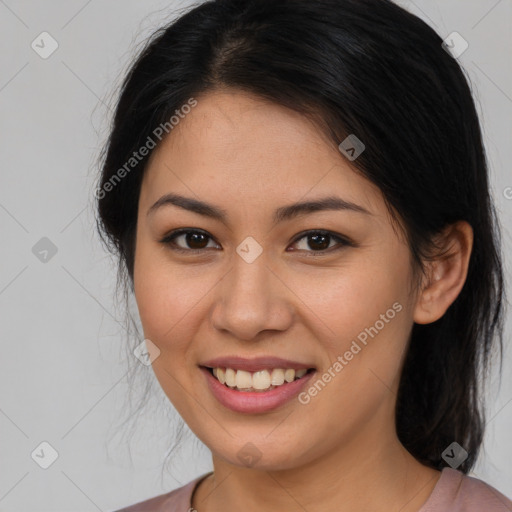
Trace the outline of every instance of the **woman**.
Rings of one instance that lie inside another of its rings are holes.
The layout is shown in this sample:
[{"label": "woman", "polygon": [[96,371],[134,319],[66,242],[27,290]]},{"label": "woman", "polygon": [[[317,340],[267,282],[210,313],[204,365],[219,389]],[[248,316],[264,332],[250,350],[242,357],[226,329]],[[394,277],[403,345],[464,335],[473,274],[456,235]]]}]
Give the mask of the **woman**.
[{"label": "woman", "polygon": [[122,511],[237,510],[379,511],[512,510],[512,501],[486,483],[467,475],[476,461],[484,430],[480,375],[501,343],[504,293],[498,225],[490,196],[479,122],[469,88],[458,62],[443,46],[441,38],[421,20],[387,0],[215,0],[202,3],[153,36],[132,67],[123,85],[105,155],[98,194],[99,232],[119,256],[120,269],[136,299],[145,338],[143,351],[166,395],[193,432],[212,452],[213,471],[174,491],[128,507]]}]

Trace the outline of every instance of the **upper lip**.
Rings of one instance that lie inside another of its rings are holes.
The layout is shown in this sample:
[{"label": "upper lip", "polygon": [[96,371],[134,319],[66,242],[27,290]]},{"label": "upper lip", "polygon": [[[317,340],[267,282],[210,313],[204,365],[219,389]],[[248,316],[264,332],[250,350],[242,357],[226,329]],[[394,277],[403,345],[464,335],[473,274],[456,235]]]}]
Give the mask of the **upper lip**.
[{"label": "upper lip", "polygon": [[295,361],[269,356],[265,356],[253,358],[246,358],[235,356],[228,356],[226,357],[219,357],[202,362],[199,365],[211,368],[229,368],[237,370],[243,370],[253,372],[264,370],[280,368],[285,369],[304,369],[315,368],[311,365]]}]

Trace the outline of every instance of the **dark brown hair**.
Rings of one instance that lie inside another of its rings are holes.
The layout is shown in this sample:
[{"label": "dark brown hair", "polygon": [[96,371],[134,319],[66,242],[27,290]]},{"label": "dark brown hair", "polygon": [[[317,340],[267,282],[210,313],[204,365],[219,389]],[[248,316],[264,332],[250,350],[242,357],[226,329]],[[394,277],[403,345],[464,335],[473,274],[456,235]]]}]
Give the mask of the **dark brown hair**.
[{"label": "dark brown hair", "polygon": [[380,188],[390,209],[402,225],[419,276],[434,250],[434,238],[449,224],[462,219],[473,227],[474,243],[464,288],[442,318],[428,325],[414,324],[402,373],[396,408],[396,426],[400,441],[417,460],[439,470],[445,464],[440,454],[455,440],[470,453],[459,469],[467,474],[475,463],[484,432],[483,385],[495,343],[501,350],[504,296],[499,226],[489,192],[488,171],[479,122],[470,88],[460,63],[443,49],[440,36],[420,19],[388,0],[214,0],[201,3],[153,35],[133,64],[122,85],[111,132],[103,154],[97,206],[99,232],[106,246],[119,256],[119,267],[126,285],[132,287],[137,209],[141,181],[149,154],[106,191],[115,174],[146,141],[149,136],[191,98],[223,86],[246,91],[311,117],[336,146],[349,134],[356,134],[367,148],[352,164],[355,170]]}]

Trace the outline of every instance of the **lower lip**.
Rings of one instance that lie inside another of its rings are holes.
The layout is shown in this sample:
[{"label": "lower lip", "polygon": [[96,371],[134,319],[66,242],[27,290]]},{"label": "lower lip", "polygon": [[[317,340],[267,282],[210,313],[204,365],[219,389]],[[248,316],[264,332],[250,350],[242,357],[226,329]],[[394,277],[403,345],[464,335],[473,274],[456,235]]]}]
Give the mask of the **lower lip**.
[{"label": "lower lip", "polygon": [[224,406],[236,412],[247,413],[261,413],[273,410],[292,400],[301,391],[316,372],[314,371],[306,374],[301,378],[277,387],[269,391],[253,392],[238,391],[220,383],[205,367],[199,367],[206,378],[209,388],[218,401]]}]

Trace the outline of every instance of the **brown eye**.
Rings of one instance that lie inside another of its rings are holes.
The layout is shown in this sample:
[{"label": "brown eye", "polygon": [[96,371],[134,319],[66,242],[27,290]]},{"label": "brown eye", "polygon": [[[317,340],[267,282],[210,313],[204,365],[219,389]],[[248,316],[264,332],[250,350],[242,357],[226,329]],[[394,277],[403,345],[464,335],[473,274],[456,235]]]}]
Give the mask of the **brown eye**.
[{"label": "brown eye", "polygon": [[308,236],[309,239],[308,246],[314,250],[320,250],[328,248],[331,240],[331,235],[317,234]]},{"label": "brown eye", "polygon": [[202,249],[206,247],[208,243],[207,236],[202,233],[191,232],[183,235],[185,238],[185,242],[190,248],[195,249]]},{"label": "brown eye", "polygon": [[[192,229],[179,229],[169,234],[160,241],[162,244],[169,246],[172,250],[180,252],[194,252],[214,248],[220,248],[207,233],[200,230]],[[300,237],[293,243],[300,246],[296,250],[312,253],[330,253],[332,249],[337,250],[347,246],[354,246],[353,242],[346,238],[328,231],[311,231],[301,233]],[[208,245],[210,242],[214,242],[214,246]],[[305,240],[305,242],[300,241]]]},{"label": "brown eye", "polygon": [[[338,246],[337,248],[341,248],[348,245],[353,245],[350,241],[332,233],[327,231],[308,231],[310,232],[303,233],[301,237],[296,240],[293,244],[298,245],[298,250],[302,250],[308,252],[332,252],[328,249]],[[333,244],[331,245],[332,242],[338,242]],[[305,240],[305,243],[300,241]]]},{"label": "brown eye", "polygon": [[[203,231],[187,229],[181,229],[166,236],[161,242],[166,245],[170,245],[173,250],[188,252],[199,251],[208,248],[208,242],[213,239]],[[176,242],[181,239],[180,243]]]}]

